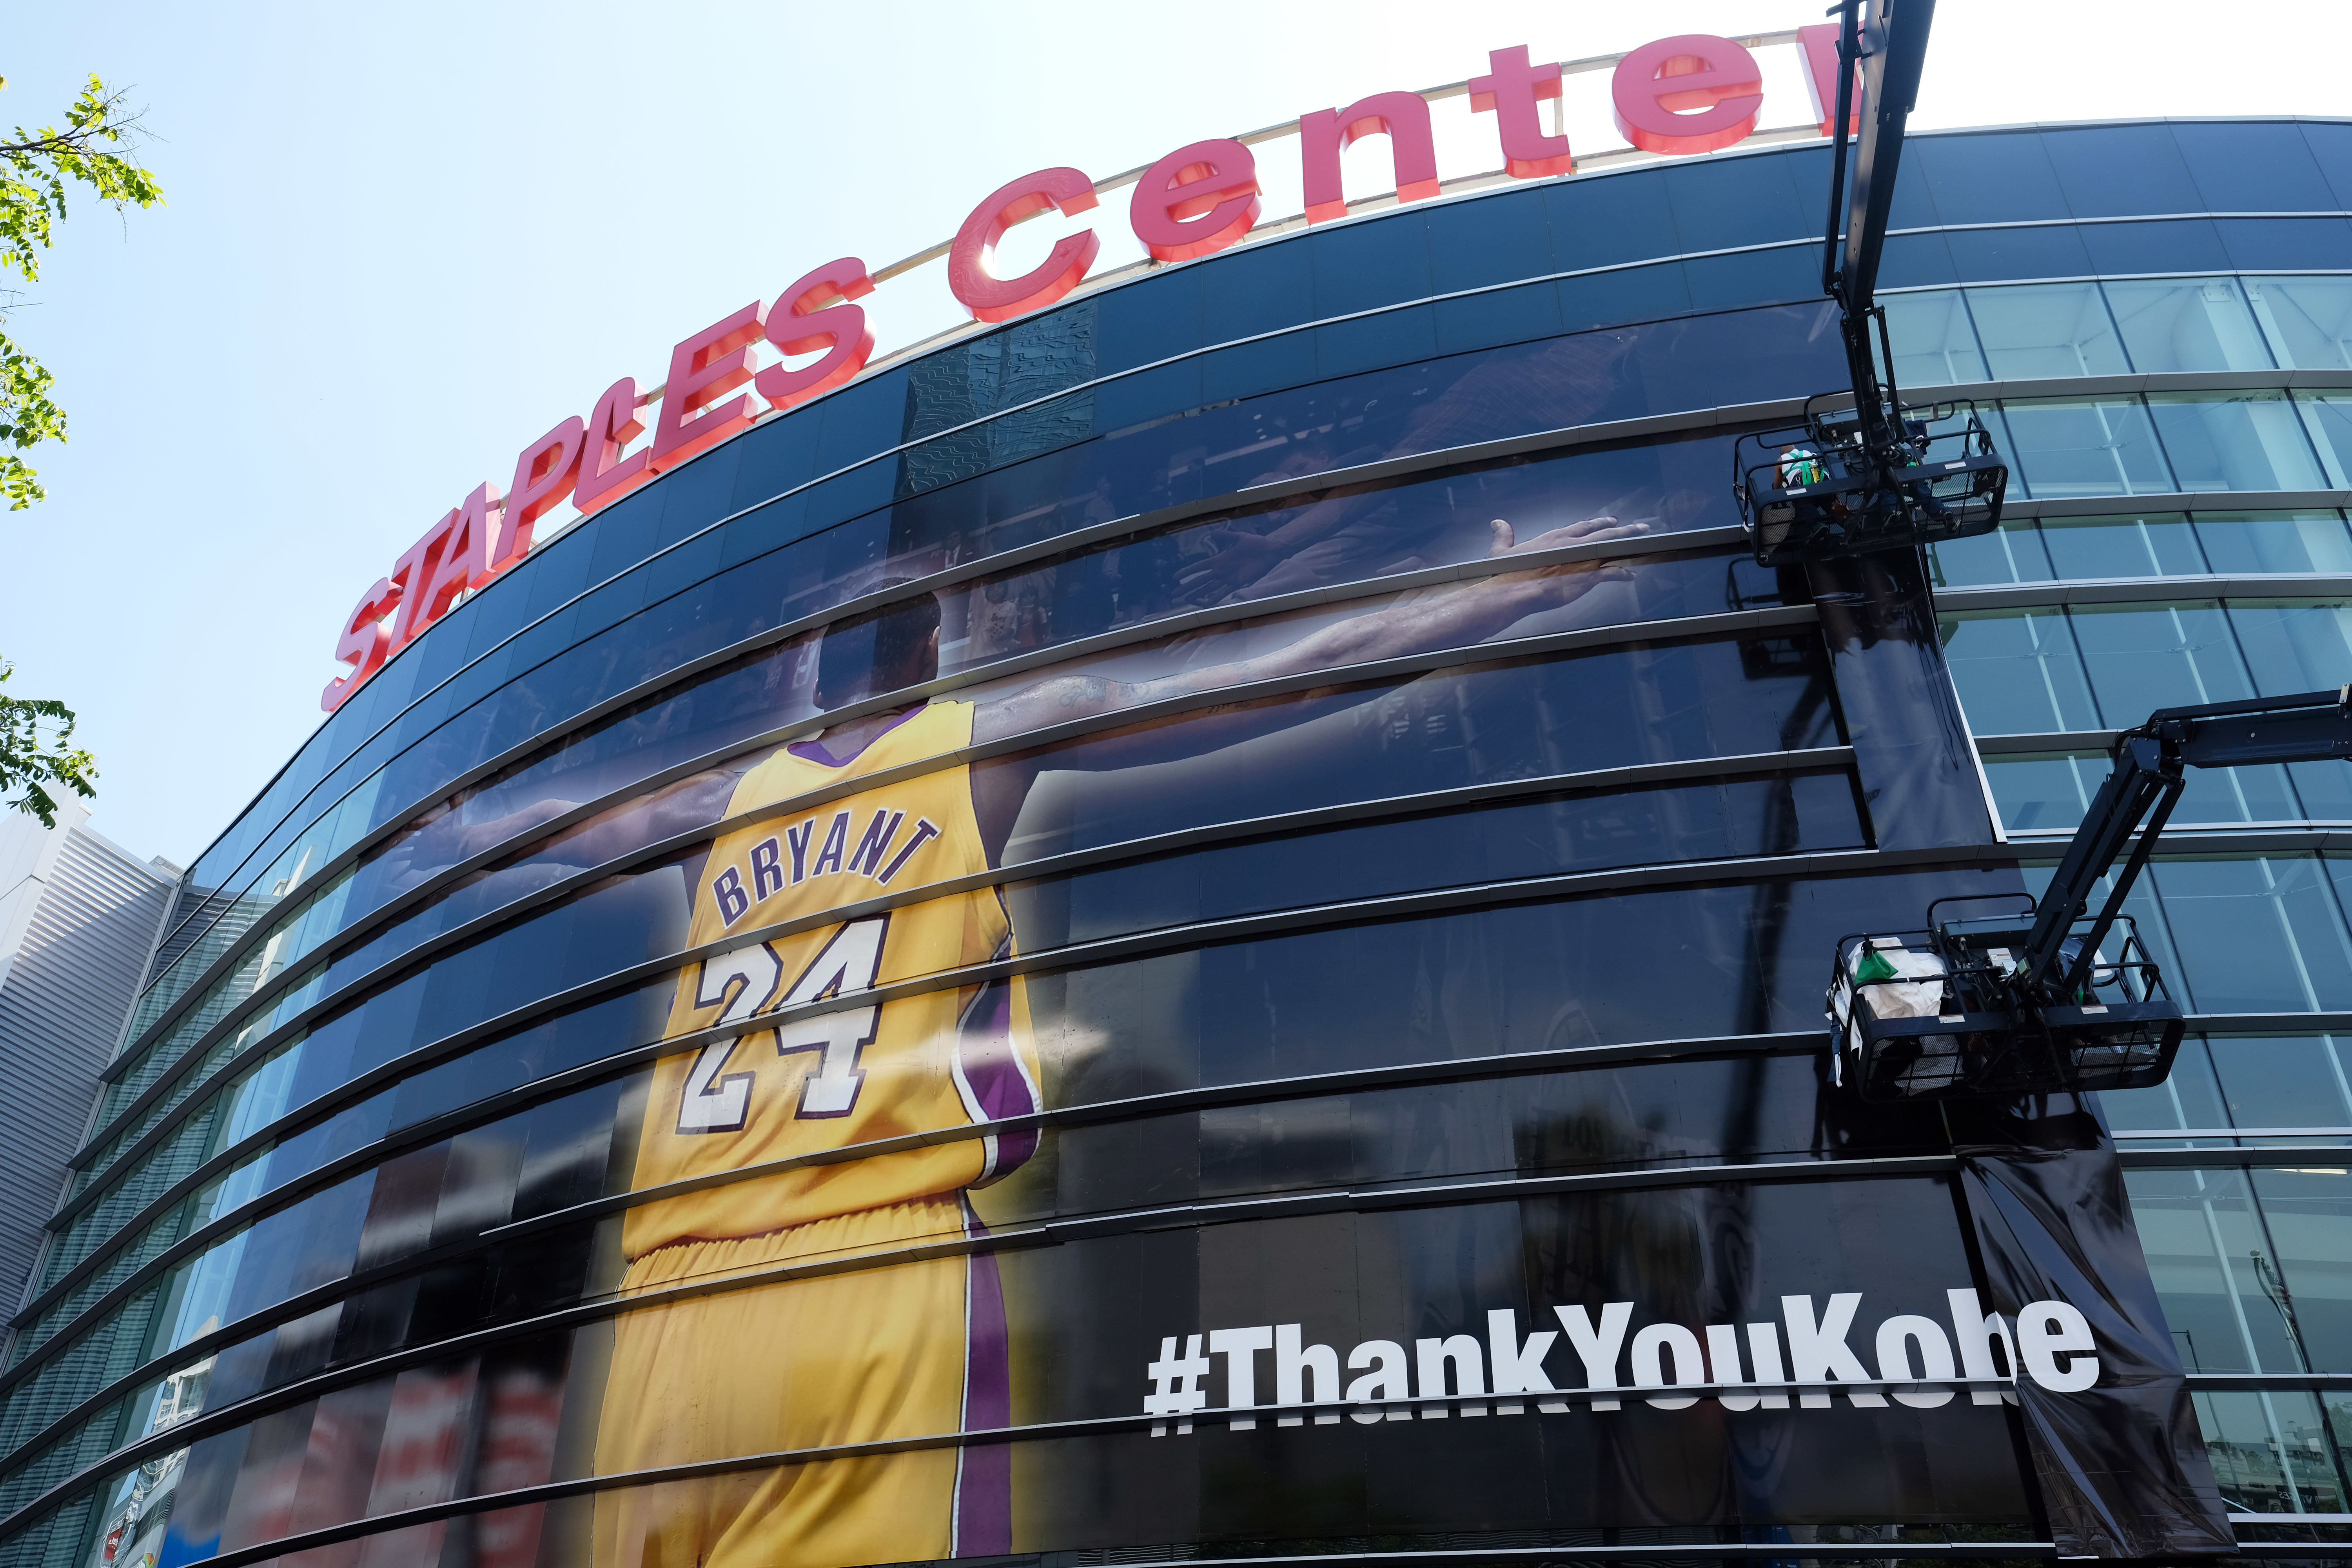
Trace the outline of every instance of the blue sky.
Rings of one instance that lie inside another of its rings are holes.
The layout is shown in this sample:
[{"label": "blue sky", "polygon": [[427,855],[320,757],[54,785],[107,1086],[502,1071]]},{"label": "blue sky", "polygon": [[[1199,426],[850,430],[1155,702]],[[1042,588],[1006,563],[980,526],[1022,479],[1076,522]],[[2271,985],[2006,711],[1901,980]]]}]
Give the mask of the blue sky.
[{"label": "blue sky", "polygon": [[[93,69],[143,106],[169,206],[127,217],[79,204],[39,282],[12,310],[12,331],[56,373],[73,440],[34,453],[52,499],[0,521],[0,654],[18,665],[10,693],[67,700],[103,768],[92,826],[137,852],[188,862],[315,726],[340,617],[404,547],[486,477],[505,482],[519,447],[626,373],[658,383],[675,341],[836,255],[883,265],[949,236],[979,196],[1022,172],[1069,163],[1100,179],[1200,138],[1234,134],[1376,91],[1433,86],[1483,71],[1486,49],[1526,43],[1538,60],[1611,53],[1672,32],[1763,33],[1817,21],[1824,0],[1664,0],[1604,5],[1192,0],[1182,5],[171,5],[14,7],[0,44],[0,125],[51,121]],[[2352,113],[2341,0],[2275,0],[2239,30],[2212,5],[1945,0],[1915,125],[1942,126],[2158,114]],[[943,324],[944,298],[927,283],[875,302],[885,349]],[[1768,73],[1767,125],[1807,117]],[[1108,264],[1124,206],[1099,209]],[[1042,221],[1007,242],[1041,249],[1055,235]],[[1609,139],[1570,125],[1581,153]]]}]

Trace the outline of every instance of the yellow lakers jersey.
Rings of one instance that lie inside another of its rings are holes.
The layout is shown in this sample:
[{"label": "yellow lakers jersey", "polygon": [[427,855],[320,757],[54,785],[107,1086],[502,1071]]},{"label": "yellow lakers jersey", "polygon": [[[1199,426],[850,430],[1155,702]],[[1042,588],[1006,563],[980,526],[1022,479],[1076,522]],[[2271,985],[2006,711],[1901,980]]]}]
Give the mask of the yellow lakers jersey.
[{"label": "yellow lakers jersey", "polygon": [[[682,972],[666,1037],[1009,955],[1013,935],[998,889],[983,887],[778,937],[750,934],[781,922],[989,868],[964,765],[952,765],[758,823],[716,840],[697,888],[689,936],[696,946],[747,936]],[[663,1058],[653,1073],[633,1184],[638,1189],[904,1134],[1031,1112],[1041,1107],[1024,994],[1016,979],[831,1011]],[[646,1204],[627,1214],[623,1249],[633,1259],[679,1242],[742,1238],[971,1186],[1001,1176],[1034,1149],[1034,1133],[964,1140],[885,1156],[815,1165]],[[973,707],[945,700],[914,710],[852,757],[835,758],[820,742],[787,744],[752,768],[732,795],[730,816],[969,745]]]}]

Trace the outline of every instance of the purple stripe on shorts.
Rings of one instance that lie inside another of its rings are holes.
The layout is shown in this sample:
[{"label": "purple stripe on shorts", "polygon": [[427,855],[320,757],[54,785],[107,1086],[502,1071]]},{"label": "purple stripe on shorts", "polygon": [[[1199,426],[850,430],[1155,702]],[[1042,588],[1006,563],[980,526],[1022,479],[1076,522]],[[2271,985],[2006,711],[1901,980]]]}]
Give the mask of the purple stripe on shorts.
[{"label": "purple stripe on shorts", "polygon": [[[967,1431],[1000,1429],[1012,1425],[1008,1334],[996,1258],[990,1253],[968,1258],[968,1336],[964,1426]],[[956,1552],[963,1557],[1003,1555],[1012,1552],[1011,1504],[1012,1475],[1010,1445],[997,1444],[967,1447],[962,1454],[956,1504]],[[985,1226],[967,1209],[968,1234],[985,1236]]]}]

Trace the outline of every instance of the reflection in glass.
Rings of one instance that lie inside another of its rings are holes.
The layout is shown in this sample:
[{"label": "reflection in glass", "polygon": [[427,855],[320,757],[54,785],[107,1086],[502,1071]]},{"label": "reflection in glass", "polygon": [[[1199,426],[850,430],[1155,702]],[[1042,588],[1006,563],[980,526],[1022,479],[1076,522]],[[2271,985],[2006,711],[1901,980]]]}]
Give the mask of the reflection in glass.
[{"label": "reflection in glass", "polygon": [[2001,405],[2010,433],[2013,474],[2021,477],[2033,499],[2163,492],[2176,489],[2145,407],[2137,398],[2009,400]]},{"label": "reflection in glass", "polygon": [[2198,1393],[2193,1397],[2220,1493],[2233,1511],[2261,1514],[2336,1513],[2343,1510],[2344,1489],[2315,1395],[2299,1391]]},{"label": "reflection in glass", "polygon": [[2352,369],[2352,277],[2307,276],[2245,279],[2246,294],[2279,366],[2296,369]]},{"label": "reflection in glass", "polygon": [[1990,379],[1961,290],[1950,289],[1885,296],[1888,335],[1895,349],[1894,380],[1900,388],[1975,383]]},{"label": "reflection in glass", "polygon": [[2200,574],[2208,569],[2185,513],[2155,513],[2084,517],[2044,518],[2039,526],[2056,576],[2064,580]]},{"label": "reflection in glass", "polygon": [[2127,374],[2132,368],[2117,338],[2106,306],[2095,282],[1969,289],[1966,293],[1992,378],[2001,380]]},{"label": "reflection in glass", "polygon": [[2244,490],[2299,490],[2323,488],[2325,480],[2287,394],[2273,391],[2206,395],[2151,394],[2147,400],[2180,489],[2190,491]]},{"label": "reflection in glass", "polygon": [[2215,1037],[2210,1046],[2232,1125],[2249,1129],[2352,1127],[2352,1087],[2348,1089],[2341,1050],[2333,1036]]},{"label": "reflection in glass", "polygon": [[[1983,762],[2005,829],[2014,832],[2073,832],[2113,763],[2105,751],[2063,753],[1996,754]],[[2189,770],[2184,792],[2169,820],[2178,826],[2295,822],[2310,816],[2289,783],[2285,770],[2273,764],[2252,768]]]},{"label": "reflection in glass", "polygon": [[[2352,1173],[2341,1169],[2256,1169],[2252,1176],[2273,1246],[2269,1260],[2253,1260],[2273,1305],[2289,1318],[2308,1365],[2318,1372],[2352,1373]],[[2308,1042],[2325,1052],[2335,1071],[2315,1078],[2312,1108],[2341,1111],[2344,1081],[2332,1040]],[[2328,1086],[2335,1089],[2332,1106],[2326,1096]]]},{"label": "reflection in glass", "polygon": [[[2230,1125],[2203,1037],[2191,1035],[2181,1044],[2172,1072],[2162,1084],[2142,1089],[2099,1091],[2098,1101],[2102,1113],[2117,1134],[2164,1130],[2213,1130]],[[2126,1147],[2189,1147],[2186,1141],[2131,1139]]]},{"label": "reflection in glass", "polygon": [[2341,513],[2332,510],[2200,513],[2195,516],[2196,531],[2212,572],[2222,574],[2307,573],[2352,574],[2352,534],[2348,534]]},{"label": "reflection in glass", "polygon": [[2167,1170],[2133,1169],[2124,1172],[2133,1214],[2168,1324],[2186,1372],[2239,1373],[2305,1371],[2292,1326],[2254,1263],[2255,1257],[2272,1258],[2273,1247],[2243,1169]]},{"label": "reflection in glass", "polygon": [[2352,489],[2352,392],[2300,392],[2295,395],[2295,406],[2324,465],[2329,488]]},{"label": "reflection in glass", "polygon": [[1951,675],[1973,729],[1979,733],[2039,733],[2100,727],[2078,651],[2063,611],[1960,612],[1938,616],[1939,635]]},{"label": "reflection in glass", "polygon": [[2190,373],[2270,369],[2273,362],[2237,281],[2225,277],[2176,280],[2110,281],[2104,288],[2115,320],[2121,331],[2134,370],[2142,373]]},{"label": "reflection in glass", "polygon": [[2050,580],[2053,575],[2037,523],[2029,520],[2006,521],[1990,533],[1937,542],[1927,547],[1935,586],[1948,587]]},{"label": "reflection in glass", "polygon": [[2352,1010],[2352,945],[2336,899],[2314,856],[2278,856],[2163,859],[2152,864],[2141,885],[2152,888],[2173,951],[2165,973],[2179,980],[2193,1010],[2209,1014]]},{"label": "reflection in glass", "polygon": [[2158,707],[2235,700],[2255,695],[2225,612],[2218,602],[2189,603],[2156,605],[2076,605],[2067,613],[2102,718],[2109,728],[2137,725]]}]

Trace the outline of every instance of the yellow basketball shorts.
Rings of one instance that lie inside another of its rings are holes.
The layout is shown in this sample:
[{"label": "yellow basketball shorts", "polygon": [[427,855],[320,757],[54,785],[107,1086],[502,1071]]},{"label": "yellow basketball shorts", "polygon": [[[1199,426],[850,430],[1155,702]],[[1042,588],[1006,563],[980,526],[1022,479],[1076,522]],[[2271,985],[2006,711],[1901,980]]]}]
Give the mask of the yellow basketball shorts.
[{"label": "yellow basketball shorts", "polygon": [[[1011,1415],[1002,1300],[992,1258],[950,1257],[737,1289],[621,1315],[596,1443],[596,1472],[604,1477],[749,1455],[1006,1426]],[[1001,1447],[971,1452],[951,1447],[819,1461],[709,1479],[617,1489],[597,1494],[594,1527],[595,1568],[826,1568],[1010,1552],[1010,1455]],[[762,1237],[666,1247],[630,1265],[622,1289],[629,1294],[815,1256],[877,1250],[981,1228],[957,1194],[831,1218]]]}]

